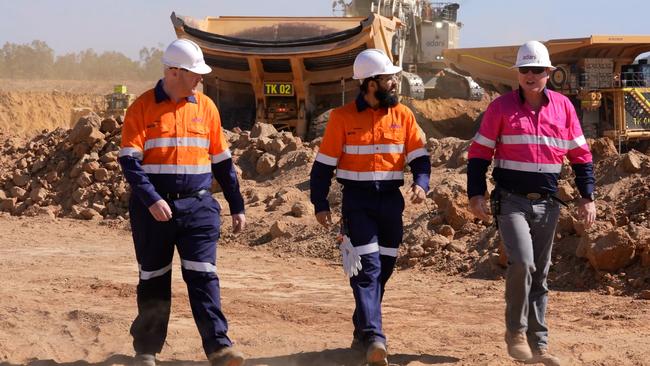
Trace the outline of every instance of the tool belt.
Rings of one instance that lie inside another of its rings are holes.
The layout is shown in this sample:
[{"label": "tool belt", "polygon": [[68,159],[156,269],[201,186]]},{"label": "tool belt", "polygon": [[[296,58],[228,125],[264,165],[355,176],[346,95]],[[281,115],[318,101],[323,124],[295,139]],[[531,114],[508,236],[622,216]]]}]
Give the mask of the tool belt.
[{"label": "tool belt", "polygon": [[165,193],[161,194],[161,195],[165,200],[170,201],[193,197],[198,198],[202,197],[210,193],[207,189],[202,189],[197,191],[188,193]]}]

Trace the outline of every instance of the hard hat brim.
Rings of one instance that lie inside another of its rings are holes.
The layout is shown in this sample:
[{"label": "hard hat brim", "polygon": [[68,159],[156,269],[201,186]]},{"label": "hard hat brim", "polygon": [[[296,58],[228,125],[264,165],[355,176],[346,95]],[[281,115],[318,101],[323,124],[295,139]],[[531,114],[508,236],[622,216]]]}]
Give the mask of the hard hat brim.
[{"label": "hard hat brim", "polygon": [[516,64],[510,67],[510,69],[515,69],[521,67],[542,67],[549,68],[553,70],[557,68],[556,67],[551,65],[544,64],[535,62],[532,62],[528,63]]},{"label": "hard hat brim", "polygon": [[199,64],[191,68],[188,68],[187,70],[197,74],[202,74],[200,75],[208,74],[212,71],[211,67],[204,63]]}]

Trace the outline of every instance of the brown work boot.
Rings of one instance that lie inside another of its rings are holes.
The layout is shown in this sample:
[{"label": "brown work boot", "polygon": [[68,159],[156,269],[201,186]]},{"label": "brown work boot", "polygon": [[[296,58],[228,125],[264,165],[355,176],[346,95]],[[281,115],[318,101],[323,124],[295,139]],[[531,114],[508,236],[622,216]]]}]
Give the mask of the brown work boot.
[{"label": "brown work boot", "polygon": [[155,358],[155,354],[151,354],[137,353],[134,358],[133,366],[156,366]]},{"label": "brown work boot", "polygon": [[244,359],[243,354],[236,350],[231,347],[224,347],[218,351],[214,352],[208,356],[211,366],[239,366],[243,365]]},{"label": "brown work boot", "polygon": [[366,359],[369,366],[387,366],[388,364],[386,347],[384,343],[377,341],[370,343],[367,349],[366,355]]},{"label": "brown work boot", "polygon": [[527,337],[525,331],[520,331],[514,332],[506,331],[505,339],[507,346],[508,354],[513,358],[520,361],[527,361],[533,357],[531,349],[527,341]]},{"label": "brown work boot", "polygon": [[544,348],[539,349],[535,349],[532,351],[533,357],[525,362],[528,364],[535,364],[540,363],[546,366],[562,366],[559,358],[549,353],[548,349]]}]

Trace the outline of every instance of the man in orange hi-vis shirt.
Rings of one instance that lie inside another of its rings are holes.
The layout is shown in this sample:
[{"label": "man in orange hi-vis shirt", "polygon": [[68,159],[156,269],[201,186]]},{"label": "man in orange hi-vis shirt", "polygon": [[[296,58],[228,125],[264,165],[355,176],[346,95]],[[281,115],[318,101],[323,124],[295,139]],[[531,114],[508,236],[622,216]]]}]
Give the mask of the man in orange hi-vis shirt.
[{"label": "man in orange hi-vis shirt", "polygon": [[340,248],[342,253],[344,270],[349,277],[356,305],[352,320],[354,325],[352,348],[365,352],[368,364],[372,366],[387,365],[386,338],[382,331],[381,304],[386,283],[392,274],[403,233],[402,213],[404,208],[404,200],[399,188],[404,184],[404,169],[407,162],[411,168],[414,182],[410,190],[410,200],[414,203],[422,203],[429,188],[430,168],[429,156],[424,144],[425,138],[412,113],[406,106],[399,104],[396,92],[401,68],[393,65],[389,58],[378,49],[367,49],[358,54],[353,66],[354,78],[361,81],[360,93],[355,101],[332,111],[317,157],[311,172],[310,188],[317,221],[325,227],[331,226],[331,216],[327,197],[332,177],[335,169],[337,181],[343,185],[342,212],[343,241]]},{"label": "man in orange hi-vis shirt", "polygon": [[216,243],[220,234],[220,207],[210,193],[212,175],[219,182],[230,207],[234,233],[242,230],[245,224],[244,205],[230,152],[222,130],[219,114],[211,99],[196,90],[203,74],[211,73],[211,68],[205,64],[201,48],[190,40],[178,39],[171,43],[163,54],[164,76],[155,87],[141,95],[127,111],[123,127],[119,161],[132,192],[129,208],[135,251],[139,267],[139,281],[137,289],[138,314],[131,327],[136,365],[155,366],[155,354],[161,352],[166,336],[171,304],[171,275],[173,254],[176,246],[181,260],[182,274],[187,286],[193,316],[201,337],[204,350],[212,366],[240,366],[243,362],[243,355],[232,348],[232,343],[227,334],[227,321],[221,310],[219,281],[216,271]]}]

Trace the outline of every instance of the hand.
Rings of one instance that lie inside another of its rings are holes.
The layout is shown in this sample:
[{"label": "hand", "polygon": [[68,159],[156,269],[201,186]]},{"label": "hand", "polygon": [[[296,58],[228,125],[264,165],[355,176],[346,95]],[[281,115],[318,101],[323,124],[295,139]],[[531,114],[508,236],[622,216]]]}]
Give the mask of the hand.
[{"label": "hand", "polygon": [[410,190],[411,194],[410,199],[413,204],[418,204],[422,202],[426,199],[426,193],[423,188],[416,184],[413,184]]},{"label": "hand", "polygon": [[320,224],[326,228],[329,228],[332,224],[332,220],[330,211],[322,211],[315,214],[316,218],[316,219]]},{"label": "hand", "polygon": [[346,275],[350,278],[356,276],[362,268],[361,259],[356,250],[352,245],[350,240],[348,236],[344,235],[341,243],[339,247],[341,252],[343,268]]},{"label": "hand", "polygon": [[578,212],[581,219],[586,229],[587,229],[595,222],[596,214],[596,209],[595,202],[585,198],[581,198],[578,203]]},{"label": "hand", "polygon": [[239,214],[232,214],[232,221],[233,233],[238,233],[244,229],[246,222],[245,214],[241,213]]},{"label": "hand", "polygon": [[491,222],[491,215],[490,217],[485,197],[482,195],[478,195],[470,198],[469,203],[469,208],[472,213],[481,220],[487,223]]},{"label": "hand", "polygon": [[162,199],[160,199],[153,204],[148,208],[150,212],[156,221],[164,222],[169,221],[172,217],[172,213],[171,209],[166,201]]}]

